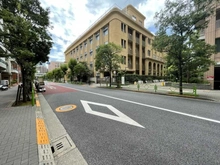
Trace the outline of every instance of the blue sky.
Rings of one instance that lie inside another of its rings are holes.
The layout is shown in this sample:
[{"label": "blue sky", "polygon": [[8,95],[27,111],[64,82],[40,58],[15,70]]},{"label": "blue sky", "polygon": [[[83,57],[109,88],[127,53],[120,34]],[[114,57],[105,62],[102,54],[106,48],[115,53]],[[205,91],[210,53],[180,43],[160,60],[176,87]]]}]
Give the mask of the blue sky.
[{"label": "blue sky", "polygon": [[53,39],[54,44],[49,56],[50,56],[50,61],[57,61],[64,62],[65,58],[64,57],[64,52],[69,45],[84,32],[99,18],[107,12],[111,7],[116,6],[122,9],[129,4],[131,4],[143,14],[146,18],[145,23],[145,27],[149,30],[155,34],[156,30],[154,26],[155,20],[154,18],[155,12],[159,12],[164,6],[165,0],[40,0],[41,4],[44,8],[50,8],[51,13],[50,14],[50,21],[54,29],[49,29]]}]

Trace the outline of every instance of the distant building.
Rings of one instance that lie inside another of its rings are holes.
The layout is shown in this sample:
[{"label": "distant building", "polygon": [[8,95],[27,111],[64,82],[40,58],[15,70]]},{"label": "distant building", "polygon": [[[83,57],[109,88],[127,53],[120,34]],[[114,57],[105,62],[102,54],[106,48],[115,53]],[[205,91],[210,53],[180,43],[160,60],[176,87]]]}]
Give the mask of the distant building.
[{"label": "distant building", "polygon": [[49,72],[57,68],[60,68],[61,65],[66,63],[63,62],[51,61],[48,65],[48,72]]},{"label": "distant building", "polygon": [[204,79],[205,79],[211,83],[212,89],[220,89],[220,3],[216,4],[215,16],[210,17],[210,21],[207,28],[201,31],[200,35],[200,39],[205,41],[206,42],[211,45],[216,45],[216,49],[217,53],[212,55],[211,58],[214,62],[215,60],[215,65],[210,66],[209,71],[207,71],[204,75]]},{"label": "distant building", "polygon": [[118,45],[121,45],[123,49],[121,55],[123,56],[124,62],[121,66],[121,70],[126,70],[126,73],[135,73],[140,75],[159,76],[164,76],[164,54],[157,52],[152,49],[152,40],[154,39],[154,35],[144,27],[145,16],[136,9],[131,5],[129,5],[122,10],[117,7],[112,8],[103,16],[98,20],[84,33],[69,46],[65,51],[65,60],[67,64],[72,57],[78,61],[86,61],[89,67],[94,73],[94,77],[105,77],[107,73],[100,73],[95,70],[95,55],[97,47],[102,44],[106,44],[112,42]]},{"label": "distant building", "polygon": [[[20,67],[14,59],[10,58],[10,57],[6,59],[1,57],[0,60],[0,80],[8,80],[10,84],[14,83],[18,83],[21,82],[21,71]],[[2,52],[4,48],[0,47],[0,48]]]},{"label": "distant building", "polygon": [[40,64],[42,63],[40,63],[36,65],[36,73],[47,73],[48,71],[48,69],[45,63]]}]

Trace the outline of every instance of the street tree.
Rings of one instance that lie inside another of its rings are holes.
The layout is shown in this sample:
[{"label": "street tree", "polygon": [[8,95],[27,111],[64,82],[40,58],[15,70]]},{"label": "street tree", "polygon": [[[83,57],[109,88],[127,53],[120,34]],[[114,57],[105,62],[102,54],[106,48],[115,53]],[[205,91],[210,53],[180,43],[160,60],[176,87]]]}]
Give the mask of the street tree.
[{"label": "street tree", "polygon": [[77,64],[74,68],[74,72],[77,77],[77,78],[79,81],[83,81],[83,78],[87,77],[88,72],[88,68],[86,63],[84,62],[81,62],[77,63]]},{"label": "street tree", "polygon": [[[207,43],[205,48],[209,48],[208,52],[202,53],[196,52],[196,48],[204,46],[204,41],[198,41],[199,46],[194,46],[188,47],[187,41],[188,41],[197,33],[206,28],[209,22],[209,18],[213,13],[216,5],[211,5],[219,0],[191,0],[193,1],[185,0],[167,0],[165,3],[165,8],[159,12],[154,15],[157,21],[156,25],[158,29],[155,38],[153,42],[153,48],[158,51],[162,52],[166,52],[168,61],[170,61],[170,63],[178,68],[179,92],[181,94],[183,94],[182,86],[183,74],[183,70],[189,59],[188,56],[194,56],[193,58],[207,59],[202,61],[206,63],[208,66],[211,62],[208,60],[209,56],[209,52],[213,51],[213,47],[210,47]],[[191,42],[191,44],[195,44],[197,42]]]},{"label": "street tree", "polygon": [[107,43],[109,44],[102,45],[101,44],[97,50],[96,49],[95,65],[96,71],[104,72],[108,72],[109,73],[110,81],[110,88],[111,86],[111,82],[112,72],[115,71],[119,70],[120,66],[120,65],[122,62],[122,57],[118,54],[121,52],[122,48],[122,47],[113,43]]},{"label": "street tree", "polygon": [[72,59],[72,57],[68,63],[68,67],[70,70],[69,74],[71,82],[73,81],[75,75],[74,74],[74,68],[77,64],[77,63],[76,59]]},{"label": "street tree", "polygon": [[0,11],[0,15],[2,19],[0,26],[3,28],[0,28],[0,43],[6,50],[0,53],[1,57],[11,58],[15,59],[21,68],[23,88],[23,102],[27,101],[28,86],[33,79],[33,75],[31,78],[30,75],[34,72],[36,64],[40,62],[44,62],[48,61],[49,57],[48,55],[52,46],[52,39],[47,31],[50,26],[49,17],[49,9],[43,9],[40,4],[39,0],[2,0]]},{"label": "street tree", "polygon": [[62,64],[60,67],[61,71],[62,70],[64,77],[64,84],[65,82],[65,76],[67,73],[68,68],[67,64]]},{"label": "street tree", "polygon": [[55,81],[59,82],[57,81],[61,81],[61,78],[63,78],[64,74],[62,70],[60,69],[62,68],[56,68],[52,71],[55,79]]}]

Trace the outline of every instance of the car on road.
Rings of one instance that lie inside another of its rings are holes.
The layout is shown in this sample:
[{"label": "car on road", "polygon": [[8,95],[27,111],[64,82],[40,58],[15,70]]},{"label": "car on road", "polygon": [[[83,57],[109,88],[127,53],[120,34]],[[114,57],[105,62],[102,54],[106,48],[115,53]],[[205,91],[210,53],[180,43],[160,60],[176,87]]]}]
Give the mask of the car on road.
[{"label": "car on road", "polygon": [[6,85],[0,85],[0,90],[3,90],[1,91],[6,90],[8,89],[8,86]]}]

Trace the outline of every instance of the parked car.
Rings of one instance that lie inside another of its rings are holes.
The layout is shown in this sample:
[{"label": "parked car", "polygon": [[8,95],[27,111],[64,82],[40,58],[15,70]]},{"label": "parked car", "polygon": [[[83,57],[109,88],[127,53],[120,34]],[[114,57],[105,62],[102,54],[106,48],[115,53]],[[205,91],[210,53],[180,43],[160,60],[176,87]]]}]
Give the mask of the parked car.
[{"label": "parked car", "polygon": [[40,82],[36,81],[35,84],[35,86],[38,92],[46,92],[45,83],[44,81]]},{"label": "parked car", "polygon": [[6,90],[8,89],[8,86],[6,85],[0,85],[0,90],[3,90],[1,91]]}]

